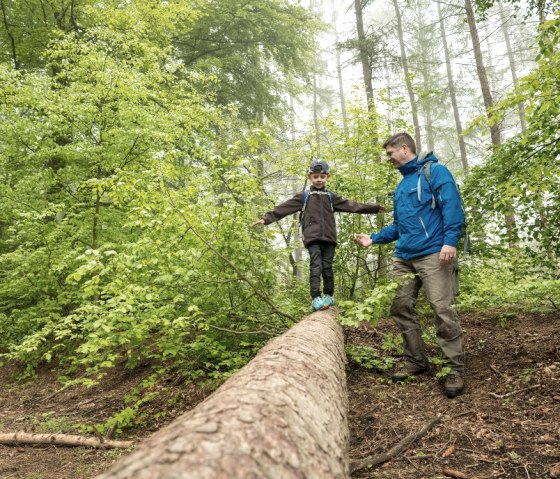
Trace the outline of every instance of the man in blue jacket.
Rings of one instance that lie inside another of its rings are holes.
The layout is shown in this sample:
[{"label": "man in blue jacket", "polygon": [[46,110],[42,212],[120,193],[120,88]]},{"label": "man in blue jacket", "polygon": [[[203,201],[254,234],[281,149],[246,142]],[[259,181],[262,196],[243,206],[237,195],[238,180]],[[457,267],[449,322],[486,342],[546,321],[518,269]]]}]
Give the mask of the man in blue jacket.
[{"label": "man in blue jacket", "polygon": [[[434,312],[437,338],[451,372],[446,376],[445,391],[448,398],[462,394],[464,386],[464,355],[463,332],[454,306],[454,264],[457,254],[457,248],[464,222],[464,213],[455,180],[449,170],[431,153],[417,155],[415,142],[408,133],[398,133],[387,140],[384,145],[388,159],[404,176],[394,192],[394,222],[375,235],[358,234],[354,242],[364,247],[396,241],[395,248],[394,276],[414,275],[412,279],[405,279],[396,292],[391,308],[391,314],[401,331],[404,341],[404,361],[401,366],[392,376],[393,381],[402,381],[410,377],[427,372],[429,368],[425,345],[422,339],[418,315],[415,308],[420,287],[423,286],[427,297]],[[422,167],[427,162],[431,162],[429,182]]]}]

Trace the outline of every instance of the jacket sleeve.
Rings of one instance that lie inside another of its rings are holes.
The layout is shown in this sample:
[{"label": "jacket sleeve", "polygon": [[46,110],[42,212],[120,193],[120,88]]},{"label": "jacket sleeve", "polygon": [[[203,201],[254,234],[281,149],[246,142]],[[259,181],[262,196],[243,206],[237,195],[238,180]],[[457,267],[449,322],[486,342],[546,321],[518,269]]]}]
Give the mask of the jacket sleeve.
[{"label": "jacket sleeve", "polygon": [[458,188],[454,179],[450,171],[443,165],[438,163],[432,166],[430,182],[436,201],[437,206],[441,213],[443,221],[444,240],[444,244],[450,246],[457,247],[461,235],[465,220],[464,212]]},{"label": "jacket sleeve", "polygon": [[389,243],[395,241],[399,238],[398,227],[398,221],[395,212],[394,214],[394,220],[392,224],[388,225],[381,229],[379,233],[373,233],[369,236],[374,244],[384,244]]},{"label": "jacket sleeve", "polygon": [[371,203],[361,203],[352,201],[333,194],[333,205],[334,211],[353,213],[365,214],[380,213],[380,205]]},{"label": "jacket sleeve", "polygon": [[276,206],[273,210],[269,211],[262,216],[265,225],[273,223],[289,215],[297,212],[301,210],[303,205],[303,192],[299,192],[288,200]]}]

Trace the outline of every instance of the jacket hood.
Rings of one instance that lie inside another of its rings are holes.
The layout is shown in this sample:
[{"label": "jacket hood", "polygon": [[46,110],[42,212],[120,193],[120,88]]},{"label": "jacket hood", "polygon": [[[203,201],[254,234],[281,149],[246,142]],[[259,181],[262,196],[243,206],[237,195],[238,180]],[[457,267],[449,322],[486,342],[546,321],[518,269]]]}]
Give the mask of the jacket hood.
[{"label": "jacket hood", "polygon": [[407,163],[403,165],[398,168],[399,172],[404,176],[412,173],[416,173],[423,164],[428,161],[438,162],[437,158],[432,151],[421,151],[417,156]]}]

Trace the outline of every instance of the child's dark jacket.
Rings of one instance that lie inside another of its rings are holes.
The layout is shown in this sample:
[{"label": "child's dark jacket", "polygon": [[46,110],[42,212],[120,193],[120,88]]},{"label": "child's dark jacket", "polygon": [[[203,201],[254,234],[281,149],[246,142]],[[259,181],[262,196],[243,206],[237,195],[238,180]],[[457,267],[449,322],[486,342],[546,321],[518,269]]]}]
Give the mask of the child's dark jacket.
[{"label": "child's dark jacket", "polygon": [[[310,194],[305,210],[303,221],[303,242],[306,247],[315,242],[320,241],[336,244],[337,238],[336,222],[333,211],[365,214],[378,213],[381,207],[377,204],[361,203],[351,201],[343,198],[331,192],[332,204],[331,210],[331,200],[327,194]],[[302,191],[263,215],[264,224],[268,225],[281,219],[288,215],[301,211],[304,199],[304,192]],[[310,191],[321,191],[311,186]]]}]

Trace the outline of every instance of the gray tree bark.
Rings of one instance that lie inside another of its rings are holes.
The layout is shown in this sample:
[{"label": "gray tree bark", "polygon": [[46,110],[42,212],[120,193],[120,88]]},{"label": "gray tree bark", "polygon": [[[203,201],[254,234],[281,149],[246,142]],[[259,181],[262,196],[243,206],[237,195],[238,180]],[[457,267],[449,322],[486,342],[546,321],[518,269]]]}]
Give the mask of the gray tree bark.
[{"label": "gray tree bark", "polygon": [[340,49],[338,48],[339,36],[337,26],[337,20],[336,7],[333,1],[333,16],[332,23],[334,27],[335,40],[336,48],[336,66],[338,82],[339,94],[339,98],[341,110],[341,114],[345,136],[348,137],[348,125],[345,101],[345,95],[342,75],[341,56]]},{"label": "gray tree bark", "polygon": [[411,112],[413,121],[416,146],[418,152],[422,151],[420,127],[418,116],[418,107],[416,102],[411,79],[409,71],[408,62],[404,40],[404,36],[401,15],[397,0],[393,0],[393,2],[396,14],[397,24],[397,31],[399,39],[401,54],[401,59],[405,78],[405,82],[411,106]]},{"label": "gray tree bark", "polygon": [[152,436],[130,455],[122,459],[107,473],[100,475],[97,479],[185,479],[228,478],[302,479],[349,478],[348,448],[347,401],[344,343],[342,329],[331,310],[310,315],[281,336],[270,341],[252,361],[230,378],[214,393],[198,406]]},{"label": "gray tree bark", "polygon": [[[471,0],[465,0],[464,4],[471,37],[477,70],[486,112],[489,118],[491,115],[491,110],[494,104],[483,59],[477,27]],[[501,145],[501,134],[499,124],[495,123],[490,128],[491,140],[494,147]]]},{"label": "gray tree bark", "polygon": [[444,51],[450,96],[453,112],[461,158],[462,167],[464,174],[468,173],[469,168],[464,138],[462,132],[463,130],[458,105],[455,85],[451,63],[451,58],[447,40],[443,16],[441,10],[439,1],[437,4],[440,30]]},{"label": "gray tree bark", "polygon": [[[500,16],[501,27],[505,42],[514,87],[518,84],[517,70],[516,63],[511,44],[510,35],[508,29],[508,20],[502,2],[498,2],[498,5]],[[521,130],[526,132],[527,126],[525,118],[525,110],[524,103],[520,102],[518,105],[518,114],[519,114]]]},{"label": "gray tree bark", "polygon": [[363,77],[366,94],[368,111],[373,111],[375,106],[374,104],[372,80],[372,68],[369,61],[367,49],[367,45],[365,31],[363,21],[363,5],[361,0],[354,0],[354,8],[355,12],[359,49],[360,62],[361,62]]}]

